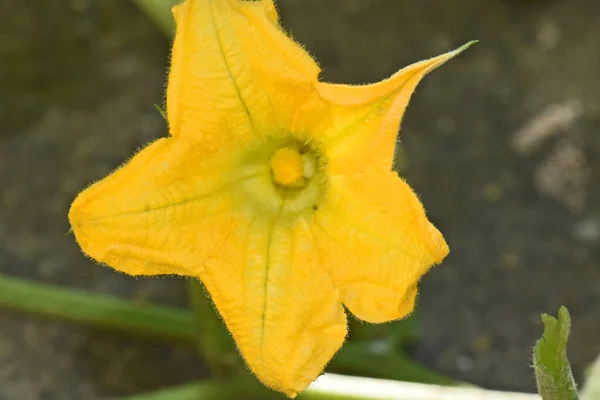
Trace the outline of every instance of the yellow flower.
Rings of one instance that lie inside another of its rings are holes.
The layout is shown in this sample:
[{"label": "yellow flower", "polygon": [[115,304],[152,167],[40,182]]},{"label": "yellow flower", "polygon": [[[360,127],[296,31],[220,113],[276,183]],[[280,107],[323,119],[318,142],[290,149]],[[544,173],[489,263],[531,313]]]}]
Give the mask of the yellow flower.
[{"label": "yellow flower", "polygon": [[313,382],[345,340],[347,325],[343,304],[359,319],[376,323],[402,318],[413,310],[419,278],[434,264],[441,262],[449,250],[440,232],[428,221],[420,202],[410,187],[391,170],[400,119],[420,78],[467,47],[410,66],[381,82],[361,87],[318,82],[319,68],[311,57],[281,30],[273,1],[188,0],[173,9],[177,24],[167,91],[167,113],[171,135],[150,144],[114,173],[82,192],[73,203],[68,217],[82,250],[97,261],[131,275],[174,274],[201,278],[251,370],[266,385],[293,397]]}]

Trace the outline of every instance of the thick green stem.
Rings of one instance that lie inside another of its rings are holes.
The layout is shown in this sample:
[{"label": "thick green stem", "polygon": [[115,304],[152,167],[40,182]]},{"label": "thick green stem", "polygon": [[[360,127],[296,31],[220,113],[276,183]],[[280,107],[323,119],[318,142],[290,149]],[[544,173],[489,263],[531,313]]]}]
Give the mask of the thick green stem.
[{"label": "thick green stem", "polygon": [[374,353],[370,347],[372,343],[363,341],[352,341],[345,344],[332,362],[330,369],[338,373],[410,382],[416,382],[443,385],[456,385],[456,382],[448,378],[441,376],[417,363],[411,360],[403,354],[393,351],[387,351],[380,354]]},{"label": "thick green stem", "polygon": [[[7,308],[94,326],[119,332],[187,343],[200,346],[200,350],[209,365],[217,376],[236,375],[237,371],[242,375],[248,374],[231,338],[215,310],[205,294],[201,283],[197,281],[190,281],[190,296],[195,312],[173,308],[139,304],[106,296],[93,294],[76,290],[53,287],[4,276],[0,274],[0,307]],[[348,342],[336,356],[328,369],[331,371],[398,380],[443,384],[453,384],[451,380],[438,375],[413,362],[402,354],[393,351],[377,354],[369,349],[372,341],[360,340]]]},{"label": "thick green stem", "polygon": [[193,315],[186,310],[133,303],[133,302],[77,290],[54,287],[0,275],[0,306],[21,311],[30,312],[49,317],[61,319],[77,323],[98,326],[105,329],[161,338],[174,341],[192,343],[196,334],[196,328]]}]

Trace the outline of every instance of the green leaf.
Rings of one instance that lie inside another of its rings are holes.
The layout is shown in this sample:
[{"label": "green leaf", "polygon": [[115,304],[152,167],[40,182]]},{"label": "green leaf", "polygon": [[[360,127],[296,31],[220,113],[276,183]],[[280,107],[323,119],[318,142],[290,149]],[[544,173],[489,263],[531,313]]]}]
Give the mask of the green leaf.
[{"label": "green leaf", "polygon": [[578,399],[576,386],[566,352],[566,348],[570,329],[570,316],[568,311],[564,306],[560,308],[557,319],[547,314],[542,314],[542,320],[544,324],[544,335],[537,341],[534,351],[533,360],[538,390],[543,400],[574,400]]}]

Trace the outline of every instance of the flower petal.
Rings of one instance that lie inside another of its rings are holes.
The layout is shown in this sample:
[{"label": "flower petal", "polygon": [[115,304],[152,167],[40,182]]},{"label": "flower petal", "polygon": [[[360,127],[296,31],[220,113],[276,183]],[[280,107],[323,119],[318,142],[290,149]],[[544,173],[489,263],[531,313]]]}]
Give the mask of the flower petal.
[{"label": "flower petal", "polygon": [[173,8],[177,26],[167,92],[167,114],[172,136],[183,135],[193,137],[204,144],[207,150],[222,150],[257,139],[276,129],[289,127],[298,108],[312,92],[320,70],[311,57],[297,44],[285,35],[278,23],[275,8],[271,0],[252,2],[237,0],[188,0]]},{"label": "flower petal", "polygon": [[204,263],[229,235],[235,221],[229,210],[236,208],[235,197],[229,189],[258,175],[255,171],[233,172],[223,157],[220,163],[205,160],[203,155],[188,140],[168,138],[156,141],[141,151],[127,164],[106,178],[80,193],[71,206],[69,217],[74,234],[83,251],[96,260],[131,275],[177,274],[182,275],[199,275]]},{"label": "flower petal", "polygon": [[279,26],[279,17],[273,0],[248,1],[246,0],[240,5],[244,13],[256,13],[260,16],[263,12],[275,25]]},{"label": "flower petal", "polygon": [[250,368],[265,385],[293,397],[307,387],[320,373],[343,342],[347,331],[345,315],[338,292],[334,287],[329,276],[319,264],[308,226],[304,220],[288,221],[281,217],[275,216],[270,220],[248,216],[246,220],[241,221],[223,248],[208,261],[201,278]]},{"label": "flower petal", "polygon": [[387,79],[371,85],[355,86],[338,84],[320,83],[316,84],[317,92],[303,107],[296,122],[306,132],[322,142],[330,158],[331,174],[339,174],[365,172],[386,172],[391,170],[397,136],[403,114],[417,85],[426,74],[460,53],[474,42],[471,42],[457,50],[408,66]]},{"label": "flower petal", "polygon": [[394,173],[350,175],[331,178],[327,201],[313,216],[313,233],[322,263],[328,268],[336,286],[340,291],[344,304],[360,319],[375,323],[389,321],[403,317],[412,311],[416,294],[416,285],[421,276],[434,264],[440,263],[448,253],[448,247],[441,234],[427,219],[422,205],[409,186]]}]

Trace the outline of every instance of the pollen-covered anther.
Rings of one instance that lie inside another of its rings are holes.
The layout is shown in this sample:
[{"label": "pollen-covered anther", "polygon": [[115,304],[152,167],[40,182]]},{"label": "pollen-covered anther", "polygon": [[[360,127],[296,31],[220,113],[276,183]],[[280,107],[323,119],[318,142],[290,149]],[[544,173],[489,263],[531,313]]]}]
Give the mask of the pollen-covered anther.
[{"label": "pollen-covered anther", "polygon": [[282,147],[275,152],[271,158],[270,163],[273,179],[276,184],[285,187],[293,187],[302,186],[305,176],[305,168],[306,170],[305,160],[299,150],[291,147]]}]

